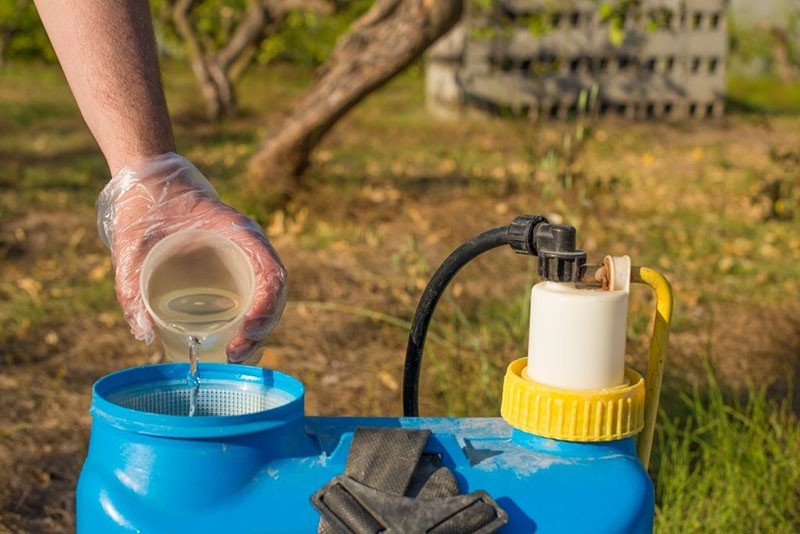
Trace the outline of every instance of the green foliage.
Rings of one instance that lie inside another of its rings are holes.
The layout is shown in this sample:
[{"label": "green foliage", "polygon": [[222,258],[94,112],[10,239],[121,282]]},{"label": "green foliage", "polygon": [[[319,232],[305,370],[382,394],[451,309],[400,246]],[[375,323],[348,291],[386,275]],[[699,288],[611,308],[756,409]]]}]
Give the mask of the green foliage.
[{"label": "green foliage", "polygon": [[470,4],[473,10],[478,13],[485,13],[489,11],[493,8],[495,4],[495,0],[473,0]]},{"label": "green foliage", "polygon": [[[480,22],[474,23],[470,35],[475,38],[489,38],[508,33],[511,28],[526,28],[531,34],[536,36],[549,33],[562,24],[564,11],[573,9],[572,3],[544,2],[529,11],[510,15],[507,10],[498,8],[500,4],[495,0],[479,0],[471,3],[473,18]],[[635,20],[636,27],[652,33],[668,25],[674,16],[673,10],[667,7],[649,8],[645,14],[641,9],[642,5],[641,0],[594,0],[590,5],[596,6],[596,12],[600,21],[606,24],[609,40],[613,46],[621,46],[627,38],[631,20]]]},{"label": "green foliage", "polygon": [[600,19],[608,24],[608,34],[610,42],[615,46],[620,47],[624,42],[627,35],[626,28],[627,22],[631,16],[635,17],[637,26],[647,32],[654,32],[669,25],[675,14],[671,8],[666,7],[648,8],[645,17],[641,9],[642,5],[641,0],[607,0],[600,3],[598,10],[598,15]]},{"label": "green foliage", "polygon": [[608,33],[609,39],[614,46],[621,46],[625,37],[624,23],[628,8],[628,2],[603,2],[598,9],[598,15],[601,20],[607,22],[609,26]]},{"label": "green foliage", "polygon": [[532,35],[542,35],[554,30],[551,16],[553,9],[550,5],[546,7],[528,12],[517,14],[512,17],[504,10],[498,9],[498,2],[494,0],[478,0],[470,4],[473,21],[470,28],[470,36],[476,39],[486,39],[509,33],[514,28],[527,28]]},{"label": "green foliage", "polygon": [[21,60],[43,60],[49,62],[54,62],[56,58],[33,3],[29,0],[0,0],[0,41],[4,41],[4,49],[0,49],[3,56],[0,60],[6,59]]},{"label": "green foliage", "polygon": [[[246,14],[248,5],[247,0],[202,0],[196,4],[191,13],[191,18],[195,21],[201,43],[207,50],[214,50],[219,48],[229,41],[236,27]],[[180,36],[176,33],[172,19],[172,10],[175,3],[174,0],[150,0],[150,6],[154,21],[155,31],[161,54],[167,57],[184,57]]]},{"label": "green foliage", "polygon": [[742,23],[736,16],[728,16],[729,48],[732,59],[746,62],[761,59],[767,60],[771,54],[772,39],[769,33],[761,29],[757,29]]},{"label": "green foliage", "polygon": [[350,25],[360,16],[367,11],[373,2],[369,0],[353,0],[337,13],[329,15],[300,10],[293,11],[287,16],[284,27],[276,33],[268,36],[262,43],[258,56],[258,62],[263,65],[275,61],[285,61],[303,65],[319,65],[328,58],[335,45],[337,39],[346,32]]},{"label": "green foliage", "polygon": [[[328,58],[338,38],[346,32],[350,25],[372,5],[373,0],[351,0],[335,13],[326,14],[300,9],[296,9],[288,13],[281,28],[274,33],[266,35],[260,45],[256,58],[257,63],[263,65],[276,61],[281,61],[304,65],[319,65]],[[201,40],[208,49],[215,49],[225,45],[246,13],[248,3],[244,0],[202,0],[192,12],[192,17],[196,22]],[[150,0],[161,52],[169,56],[183,56],[180,39],[176,34],[171,19],[171,0]]]},{"label": "green foliage", "polygon": [[198,30],[215,49],[228,42],[234,29],[246,12],[247,4],[244,0],[227,0],[223,2],[205,0],[198,3],[193,13],[197,22]]},{"label": "green foliage", "polygon": [[729,55],[732,71],[738,70],[743,67],[745,71],[751,71],[751,77],[770,76],[775,76],[775,48],[778,43],[778,34],[785,32],[785,44],[789,63],[796,68],[800,68],[800,48],[795,37],[800,31],[800,6],[797,2],[790,0],[776,2],[776,9],[781,19],[768,22],[760,21],[755,24],[750,20],[741,17],[737,17],[735,12],[730,12],[728,18],[729,48]]},{"label": "green foliage", "polygon": [[548,147],[543,154],[531,149],[530,158],[531,167],[536,169],[534,179],[538,179],[543,183],[542,200],[546,202],[559,198],[563,198],[565,194],[573,193],[577,195],[578,204],[584,204],[587,193],[587,185],[582,175],[574,173],[573,169],[586,140],[591,137],[594,120],[596,116],[599,87],[594,83],[589,90],[584,89],[580,91],[574,114],[574,129],[563,131],[559,145]]}]

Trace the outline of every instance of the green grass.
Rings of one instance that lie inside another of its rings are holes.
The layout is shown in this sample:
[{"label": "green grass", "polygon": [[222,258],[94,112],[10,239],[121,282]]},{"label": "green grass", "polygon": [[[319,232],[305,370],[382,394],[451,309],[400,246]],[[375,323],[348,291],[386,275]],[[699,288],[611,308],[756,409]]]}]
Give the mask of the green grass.
[{"label": "green grass", "polygon": [[729,110],[737,112],[767,114],[771,115],[778,114],[800,114],[800,81],[783,82],[771,77],[764,76],[760,77],[743,77],[732,75],[728,77],[726,99]]},{"label": "green grass", "polygon": [[768,400],[763,389],[751,388],[744,399],[726,399],[712,374],[705,389],[696,389],[682,397],[686,413],[680,418],[663,413],[657,433],[658,445],[653,469],[657,494],[657,510],[655,528],[657,532],[753,532],[790,533],[800,530],[800,424],[787,403],[777,404]]}]

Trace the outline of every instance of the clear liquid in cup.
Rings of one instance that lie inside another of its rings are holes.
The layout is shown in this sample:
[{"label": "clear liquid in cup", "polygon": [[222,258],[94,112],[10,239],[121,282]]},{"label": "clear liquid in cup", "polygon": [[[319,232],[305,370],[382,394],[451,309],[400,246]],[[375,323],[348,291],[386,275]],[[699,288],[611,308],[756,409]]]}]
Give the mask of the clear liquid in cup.
[{"label": "clear liquid in cup", "polygon": [[151,250],[143,262],[140,283],[145,306],[154,320],[157,335],[164,347],[167,358],[173,361],[185,361],[187,352],[187,335],[194,335],[202,340],[203,361],[227,362],[226,347],[239,329],[239,324],[244,318],[244,310],[250,305],[255,289],[255,278],[251,262],[242,249],[230,240],[212,232],[203,230],[187,230],[172,234],[158,242]]},{"label": "clear liquid in cup", "polygon": [[152,300],[154,312],[165,322],[177,329],[197,337],[202,341],[210,334],[231,322],[239,313],[241,306],[239,296],[232,292],[217,288],[203,288],[199,287],[176,290],[159,296]]}]

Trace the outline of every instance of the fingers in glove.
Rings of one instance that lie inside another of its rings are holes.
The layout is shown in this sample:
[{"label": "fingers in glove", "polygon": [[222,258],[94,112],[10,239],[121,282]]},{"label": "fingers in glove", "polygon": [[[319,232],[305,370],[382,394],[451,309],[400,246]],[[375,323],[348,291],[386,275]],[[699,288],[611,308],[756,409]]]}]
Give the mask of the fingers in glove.
[{"label": "fingers in glove", "polygon": [[286,272],[282,265],[276,261],[264,266],[264,269],[256,269],[256,276],[257,282],[256,293],[239,331],[229,343],[226,350],[228,360],[233,363],[240,363],[250,359],[258,352],[258,360],[268,335],[277,324],[285,306],[286,298]]},{"label": "fingers in glove", "polygon": [[137,340],[150,344],[155,338],[154,322],[145,307],[138,288],[138,273],[136,276],[136,283],[131,283],[126,281],[132,277],[127,272],[118,269],[116,272],[116,290],[118,302],[120,303],[125,318],[131,328],[131,332]]}]

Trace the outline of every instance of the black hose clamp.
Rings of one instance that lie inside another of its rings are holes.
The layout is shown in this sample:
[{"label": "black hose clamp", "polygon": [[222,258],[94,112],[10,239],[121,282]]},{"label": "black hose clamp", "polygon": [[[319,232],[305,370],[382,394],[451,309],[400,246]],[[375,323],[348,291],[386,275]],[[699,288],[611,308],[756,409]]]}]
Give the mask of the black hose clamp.
[{"label": "black hose clamp", "polygon": [[536,244],[534,238],[534,231],[541,223],[549,223],[545,217],[538,215],[523,215],[515,218],[508,226],[508,243],[516,253],[537,256]]}]

